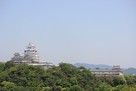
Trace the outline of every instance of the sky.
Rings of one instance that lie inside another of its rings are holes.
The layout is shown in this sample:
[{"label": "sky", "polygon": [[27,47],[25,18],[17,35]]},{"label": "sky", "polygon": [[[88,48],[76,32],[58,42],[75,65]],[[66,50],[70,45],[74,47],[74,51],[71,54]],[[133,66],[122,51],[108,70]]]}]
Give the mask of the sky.
[{"label": "sky", "polygon": [[119,65],[124,68],[132,67],[136,67],[136,0],[0,0],[0,61],[5,62],[11,59],[15,52],[20,52],[22,56],[24,51],[29,42],[34,43],[39,53],[41,61],[45,61],[50,62],[57,64],[61,62],[72,63],[72,64],[77,63],[101,64],[114,65]]}]

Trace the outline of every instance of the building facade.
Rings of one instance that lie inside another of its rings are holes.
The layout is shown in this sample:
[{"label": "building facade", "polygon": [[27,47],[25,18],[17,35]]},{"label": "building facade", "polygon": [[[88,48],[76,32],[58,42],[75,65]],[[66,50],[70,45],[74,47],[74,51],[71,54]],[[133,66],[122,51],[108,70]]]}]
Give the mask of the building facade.
[{"label": "building facade", "polygon": [[39,57],[38,51],[37,51],[35,46],[33,45],[35,44],[29,43],[27,47],[26,45],[26,49],[24,50],[24,54],[22,57],[19,53],[15,53],[13,58],[12,59],[13,63],[18,65],[19,64],[26,64],[36,66],[43,66],[45,68],[50,68],[54,66],[52,63],[46,62],[40,62]]},{"label": "building facade", "polygon": [[95,74],[97,76],[122,76],[123,74],[123,70],[119,67],[121,66],[113,66],[113,68],[111,69],[97,69],[99,68],[95,69],[91,69],[89,70],[93,73],[91,74]]}]

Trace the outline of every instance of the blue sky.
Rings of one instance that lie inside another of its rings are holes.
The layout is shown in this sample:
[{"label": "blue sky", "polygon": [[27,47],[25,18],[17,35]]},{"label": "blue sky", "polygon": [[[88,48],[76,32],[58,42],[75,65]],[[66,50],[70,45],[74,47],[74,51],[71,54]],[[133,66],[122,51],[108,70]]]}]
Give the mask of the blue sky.
[{"label": "blue sky", "polygon": [[55,64],[62,62],[73,63],[79,62],[81,63],[100,64],[115,65],[119,65],[122,67],[136,67],[136,0],[0,0],[0,46],[1,44],[0,51],[0,61],[6,61],[13,57],[14,52],[19,52],[23,54],[23,49],[24,51],[26,45],[30,42],[34,43],[36,45],[40,55],[41,60],[44,61],[52,62]]}]

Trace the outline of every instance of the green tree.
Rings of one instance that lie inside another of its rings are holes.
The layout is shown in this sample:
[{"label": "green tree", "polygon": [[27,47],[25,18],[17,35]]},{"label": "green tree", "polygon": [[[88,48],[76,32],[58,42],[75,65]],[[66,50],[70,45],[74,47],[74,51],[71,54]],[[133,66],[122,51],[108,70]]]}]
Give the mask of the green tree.
[{"label": "green tree", "polygon": [[112,91],[112,88],[109,84],[105,83],[101,83],[98,88],[97,91]]},{"label": "green tree", "polygon": [[125,79],[124,81],[123,77],[117,76],[113,78],[113,80],[114,86],[121,85],[125,84]]},{"label": "green tree", "polygon": [[1,84],[2,85],[2,89],[5,91],[12,91],[15,86],[16,85],[12,82],[3,81]]},{"label": "green tree", "polygon": [[5,64],[5,69],[7,69],[14,66],[16,65],[12,62],[14,61],[7,61]]},{"label": "green tree", "polygon": [[135,84],[136,84],[136,77],[133,75],[124,75],[126,82],[128,85]]},{"label": "green tree", "polygon": [[80,86],[76,85],[72,86],[71,86],[69,90],[70,91],[84,91]]},{"label": "green tree", "polygon": [[126,85],[119,85],[112,90],[114,91],[136,91],[136,86]]},{"label": "green tree", "polygon": [[52,88],[50,87],[43,87],[42,90],[39,91],[52,91]]},{"label": "green tree", "polygon": [[69,90],[68,86],[67,88],[62,88],[61,91],[69,91]]},{"label": "green tree", "polygon": [[60,86],[55,86],[53,91],[61,91],[62,87]]}]

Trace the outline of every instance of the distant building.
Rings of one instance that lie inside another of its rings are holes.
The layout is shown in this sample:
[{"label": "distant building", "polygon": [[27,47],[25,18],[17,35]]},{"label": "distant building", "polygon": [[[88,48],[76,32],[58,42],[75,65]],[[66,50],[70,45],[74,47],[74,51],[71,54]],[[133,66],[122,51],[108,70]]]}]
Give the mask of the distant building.
[{"label": "distant building", "polygon": [[36,66],[43,66],[45,68],[50,68],[54,66],[52,63],[44,62],[40,62],[39,60],[39,56],[35,46],[31,43],[29,43],[27,47],[26,45],[26,50],[24,50],[24,56],[22,56],[18,53],[15,53],[13,58],[12,59],[13,63],[16,64],[26,64]]},{"label": "distant building", "polygon": [[121,66],[113,66],[113,69],[98,69],[100,68],[95,69],[91,69],[89,70],[93,73],[91,74],[95,74],[97,76],[119,76],[123,75],[123,70],[119,67]]}]

